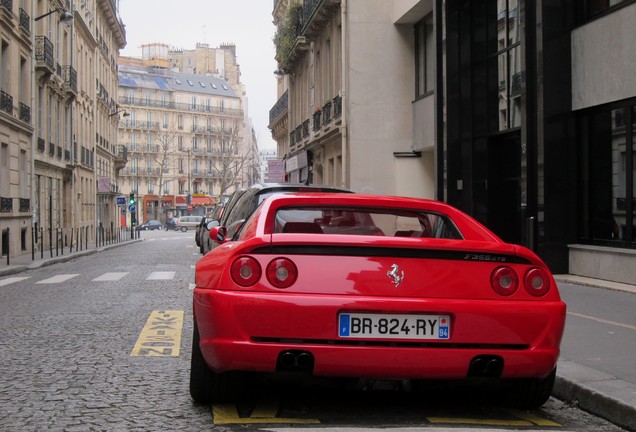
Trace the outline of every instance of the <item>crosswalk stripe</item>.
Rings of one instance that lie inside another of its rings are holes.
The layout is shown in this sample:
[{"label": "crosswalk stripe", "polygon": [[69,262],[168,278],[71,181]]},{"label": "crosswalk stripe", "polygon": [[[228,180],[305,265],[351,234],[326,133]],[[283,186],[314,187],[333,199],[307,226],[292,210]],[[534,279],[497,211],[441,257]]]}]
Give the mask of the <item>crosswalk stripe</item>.
[{"label": "crosswalk stripe", "polygon": [[155,271],[157,272],[153,272],[145,279],[148,280],[170,280],[174,278],[176,272],[172,271]]},{"label": "crosswalk stripe", "polygon": [[64,282],[77,276],[79,276],[79,274],[61,274],[63,275],[58,275],[36,282],[36,284],[52,284]]},{"label": "crosswalk stripe", "polygon": [[13,283],[28,279],[30,278],[28,277],[11,277],[4,279],[0,280],[0,286],[5,286],[10,284]]},{"label": "crosswalk stripe", "polygon": [[92,280],[95,281],[118,281],[128,274],[128,272],[109,272],[111,273],[106,273]]}]

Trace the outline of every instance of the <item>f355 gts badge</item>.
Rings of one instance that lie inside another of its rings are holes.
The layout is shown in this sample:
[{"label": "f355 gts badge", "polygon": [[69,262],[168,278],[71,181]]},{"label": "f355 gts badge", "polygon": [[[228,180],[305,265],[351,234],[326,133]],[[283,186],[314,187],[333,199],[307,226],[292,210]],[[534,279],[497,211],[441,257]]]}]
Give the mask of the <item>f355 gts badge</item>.
[{"label": "f355 gts badge", "polygon": [[397,264],[393,264],[391,267],[391,270],[387,272],[387,276],[392,280],[391,282],[395,284],[396,288],[401,283],[404,278],[404,272],[400,270]]}]

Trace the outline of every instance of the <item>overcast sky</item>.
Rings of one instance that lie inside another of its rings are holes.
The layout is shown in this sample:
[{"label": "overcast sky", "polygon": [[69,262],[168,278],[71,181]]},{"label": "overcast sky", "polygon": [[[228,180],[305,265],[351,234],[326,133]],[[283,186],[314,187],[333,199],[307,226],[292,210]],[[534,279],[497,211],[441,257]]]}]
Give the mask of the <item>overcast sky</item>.
[{"label": "overcast sky", "polygon": [[276,80],[273,72],[277,67],[274,58],[274,48],[272,40],[275,28],[272,22],[273,0],[120,0],[119,4],[121,16],[126,28],[127,46],[119,53],[124,56],[141,57],[141,45],[157,42],[186,50],[194,49],[197,42],[206,43],[211,47],[217,47],[224,43],[235,43],[237,58],[241,71],[241,81],[245,84],[249,105],[249,115],[252,119],[260,149],[275,149],[275,143],[267,126],[269,122],[269,111],[276,102]]}]

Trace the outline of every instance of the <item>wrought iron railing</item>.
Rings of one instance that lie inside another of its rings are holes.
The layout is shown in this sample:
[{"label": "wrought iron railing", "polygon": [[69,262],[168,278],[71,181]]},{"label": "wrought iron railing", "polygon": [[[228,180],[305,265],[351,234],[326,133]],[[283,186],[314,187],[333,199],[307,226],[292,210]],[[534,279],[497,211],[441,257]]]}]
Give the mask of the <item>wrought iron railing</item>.
[{"label": "wrought iron railing", "polygon": [[20,27],[29,32],[30,32],[30,17],[27,13],[23,8],[19,8],[19,23]]},{"label": "wrought iron railing", "polygon": [[31,108],[25,104],[21,102],[19,104],[19,119],[24,122],[30,124],[31,120]]},{"label": "wrought iron railing", "polygon": [[45,36],[35,36],[35,57],[38,62],[43,62],[52,70],[54,69],[53,46],[52,42]]},{"label": "wrought iron railing", "polygon": [[9,114],[13,114],[13,97],[7,93],[3,91],[0,90],[0,110]]},{"label": "wrought iron railing", "polygon": [[77,71],[73,67],[69,65],[65,65],[63,68],[63,78],[65,86],[69,88],[75,93],[77,93]]},{"label": "wrought iron railing", "polygon": [[285,91],[283,95],[282,95],[271,109],[269,113],[269,123],[271,124],[284,112],[288,109],[288,91]]}]

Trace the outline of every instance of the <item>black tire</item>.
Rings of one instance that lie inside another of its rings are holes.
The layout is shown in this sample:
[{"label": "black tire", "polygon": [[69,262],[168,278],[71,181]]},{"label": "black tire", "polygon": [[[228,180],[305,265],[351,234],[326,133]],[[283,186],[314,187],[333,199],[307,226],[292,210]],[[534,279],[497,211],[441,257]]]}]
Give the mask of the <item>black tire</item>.
[{"label": "black tire", "polygon": [[204,255],[204,250],[203,243],[200,243],[199,248],[199,252],[200,250],[201,255]]},{"label": "black tire", "polygon": [[179,229],[183,232],[185,232],[189,229],[185,226],[183,226]]},{"label": "black tire", "polygon": [[199,344],[200,339],[198,329],[195,321],[194,325],[192,345],[190,383],[190,393],[192,398],[195,402],[203,404],[216,403],[233,402],[239,398],[242,392],[244,384],[244,377],[242,372],[234,372],[216,373],[211,370],[205,362]]},{"label": "black tire", "polygon": [[551,395],[555,380],[556,374],[556,366],[551,373],[544,378],[531,378],[512,380],[507,388],[504,401],[505,404],[516,408],[527,410],[538,409],[547,402]]}]

